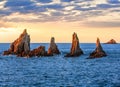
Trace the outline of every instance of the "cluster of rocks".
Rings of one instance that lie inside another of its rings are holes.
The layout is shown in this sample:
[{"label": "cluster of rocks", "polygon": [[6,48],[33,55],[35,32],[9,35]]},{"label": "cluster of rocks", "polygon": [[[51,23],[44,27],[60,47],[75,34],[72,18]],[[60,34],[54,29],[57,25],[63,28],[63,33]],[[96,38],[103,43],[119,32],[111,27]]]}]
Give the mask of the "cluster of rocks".
[{"label": "cluster of rocks", "polygon": [[51,41],[50,46],[47,53],[46,49],[45,51],[45,46],[38,46],[40,47],[33,49],[31,52],[30,47],[30,36],[28,34],[26,28],[21,35],[20,35],[18,39],[17,39],[11,44],[10,48],[6,51],[4,51],[3,55],[11,55],[9,54],[16,55],[22,57],[28,57],[39,56],[37,57],[42,56],[53,56],[55,54],[60,54],[60,52],[56,44],[55,45],[55,40],[53,36],[51,39]]},{"label": "cluster of rocks", "polygon": [[[39,46],[39,47],[32,50],[30,50],[30,35],[28,35],[26,28],[21,35],[20,35],[18,39],[17,39],[11,44],[10,48],[6,51],[4,51],[3,55],[11,55],[9,54],[16,55],[22,57],[29,57],[38,56],[36,57],[45,56],[52,56],[58,54],[60,54],[60,52],[55,42],[55,41],[54,37],[51,38],[50,45],[48,51],[45,50],[45,46]],[[76,33],[73,33],[72,40],[72,44],[71,49],[69,53],[64,56],[67,57],[75,57],[79,56],[83,54],[83,52],[79,45],[79,41],[78,37]],[[98,37],[96,43],[96,47],[95,51],[94,51],[90,54],[89,58],[98,58],[106,56],[106,54],[102,48],[102,46],[101,46],[99,38]]]}]

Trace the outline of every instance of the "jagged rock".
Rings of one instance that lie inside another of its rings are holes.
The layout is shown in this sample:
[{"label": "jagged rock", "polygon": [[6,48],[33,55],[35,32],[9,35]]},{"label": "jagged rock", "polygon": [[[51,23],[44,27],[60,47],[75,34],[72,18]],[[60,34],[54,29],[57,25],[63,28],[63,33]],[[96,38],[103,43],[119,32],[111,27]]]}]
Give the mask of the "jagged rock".
[{"label": "jagged rock", "polygon": [[56,54],[60,54],[60,52],[56,44],[55,45],[55,40],[53,36],[51,39],[50,46],[48,50],[47,54],[52,56],[52,55]]},{"label": "jagged rock", "polygon": [[38,57],[43,56],[47,56],[47,52],[45,50],[45,46],[41,46],[37,48],[32,50],[33,51],[30,51],[28,56],[30,57],[37,56]]},{"label": "jagged rock", "polygon": [[20,35],[18,39],[17,39],[11,44],[10,48],[6,51],[4,51],[3,55],[7,55],[12,54],[23,57],[24,56],[25,56],[29,53],[30,49],[30,36],[28,34],[26,28],[21,35]]},{"label": "jagged rock", "polygon": [[66,56],[65,54],[65,57],[72,57],[81,56],[79,55],[83,54],[83,52],[80,47],[79,44],[79,40],[76,33],[74,33],[72,37],[72,45],[70,53],[69,52]]},{"label": "jagged rock", "polygon": [[105,44],[117,44],[117,42],[113,39],[112,39]]},{"label": "jagged rock", "polygon": [[102,57],[107,56],[100,43],[100,41],[98,37],[96,43],[96,47],[95,51],[94,51],[90,54],[89,58],[98,58]]}]

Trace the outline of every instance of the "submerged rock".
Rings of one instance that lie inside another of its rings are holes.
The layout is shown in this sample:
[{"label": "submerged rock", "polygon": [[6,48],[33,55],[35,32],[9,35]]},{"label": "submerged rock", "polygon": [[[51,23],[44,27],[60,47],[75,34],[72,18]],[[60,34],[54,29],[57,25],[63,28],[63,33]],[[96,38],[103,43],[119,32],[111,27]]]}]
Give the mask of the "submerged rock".
[{"label": "submerged rock", "polygon": [[64,56],[67,57],[72,57],[81,56],[79,55],[83,54],[83,52],[80,47],[79,44],[79,40],[76,33],[74,33],[72,37],[72,46],[70,51],[71,52]]},{"label": "submerged rock", "polygon": [[117,44],[117,42],[113,39],[112,39],[105,44]]},{"label": "submerged rock", "polygon": [[47,56],[47,52],[45,50],[45,46],[39,46],[38,48],[34,49],[31,51],[29,53],[28,57],[38,56],[37,57],[43,56]]},{"label": "submerged rock", "polygon": [[98,58],[102,57],[107,56],[100,43],[100,41],[98,37],[96,43],[96,47],[95,51],[94,51],[90,54],[89,58]]},{"label": "submerged rock", "polygon": [[4,51],[3,55],[7,55],[11,54],[23,57],[24,56],[28,55],[28,54],[30,50],[30,36],[28,34],[26,28],[21,35],[20,35],[18,39],[17,39],[11,44],[10,48],[6,51]]},{"label": "submerged rock", "polygon": [[60,54],[60,52],[55,42],[55,40],[53,36],[51,39],[50,46],[48,50],[47,54],[52,56],[52,55],[56,54]]}]

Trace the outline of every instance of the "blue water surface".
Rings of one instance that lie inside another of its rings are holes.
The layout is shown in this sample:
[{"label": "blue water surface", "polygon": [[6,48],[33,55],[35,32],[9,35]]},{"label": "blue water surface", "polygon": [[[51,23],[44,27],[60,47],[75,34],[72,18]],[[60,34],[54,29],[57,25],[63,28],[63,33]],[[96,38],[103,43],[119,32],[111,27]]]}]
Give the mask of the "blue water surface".
[{"label": "blue water surface", "polygon": [[[17,57],[13,55],[5,56],[2,55],[3,51],[8,49],[10,45],[10,44],[1,43],[0,46],[0,87],[120,87],[120,44],[102,44],[103,48],[106,52],[108,56],[106,57],[101,58],[97,59],[86,59],[89,55],[95,48],[95,44],[93,43],[84,43],[80,44],[81,49],[84,51],[84,55],[79,56],[81,57],[69,58],[64,58],[64,55],[68,52],[70,51],[71,44],[69,43],[61,43],[57,44],[61,52],[61,55],[56,55],[52,57],[42,57],[36,58],[38,57],[28,58],[23,58]],[[41,45],[46,46],[46,50],[48,49],[49,45],[48,43],[32,43],[31,45],[31,49],[33,49]]]}]

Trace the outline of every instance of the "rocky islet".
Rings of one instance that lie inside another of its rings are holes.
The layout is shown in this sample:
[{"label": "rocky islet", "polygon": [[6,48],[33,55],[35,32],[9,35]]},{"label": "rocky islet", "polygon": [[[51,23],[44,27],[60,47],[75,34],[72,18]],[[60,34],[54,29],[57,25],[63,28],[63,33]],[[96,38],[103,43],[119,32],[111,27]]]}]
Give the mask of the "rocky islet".
[{"label": "rocky islet", "polygon": [[21,35],[20,34],[19,38],[17,38],[12,44],[11,42],[10,48],[6,51],[4,51],[3,55],[7,55],[11,54],[16,55],[22,57],[27,56],[30,51],[30,35],[28,35],[26,28]]},{"label": "rocky islet", "polygon": [[111,40],[105,43],[106,44],[117,44],[117,42],[113,39],[111,39]]},{"label": "rocky islet", "polygon": [[74,31],[72,38],[72,44],[71,48],[70,53],[66,54],[65,57],[75,57],[79,56],[83,54],[83,52],[79,45],[79,40],[77,35]]},{"label": "rocky islet", "polygon": [[[4,51],[3,55],[16,55],[22,57],[29,57],[38,56],[36,57],[45,56],[53,56],[57,54],[60,54],[60,52],[55,42],[55,38],[53,36],[50,41],[50,45],[47,52],[45,49],[45,46],[39,46],[39,47],[32,50],[30,50],[30,35],[28,34],[26,28],[21,35],[12,43],[11,42],[10,48],[6,51]],[[81,48],[80,47],[79,43],[79,39],[76,33],[74,32],[72,36],[72,45],[69,53],[68,53],[63,57],[77,57],[83,54],[83,52]],[[98,37],[97,39],[96,44],[96,48],[91,54],[90,52],[89,58],[98,58],[102,57],[107,56],[107,55],[103,49],[100,43],[100,41]]]},{"label": "rocky islet", "polygon": [[98,39],[97,37],[96,45],[96,49],[91,53],[90,54],[89,58],[99,58],[107,56],[107,55],[103,49],[100,43],[99,37]]}]

